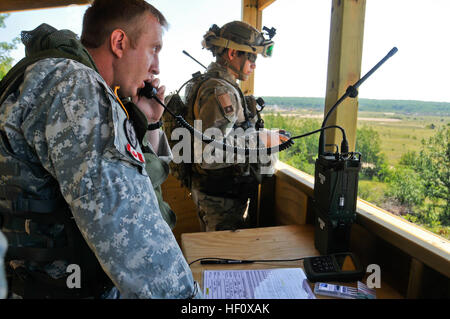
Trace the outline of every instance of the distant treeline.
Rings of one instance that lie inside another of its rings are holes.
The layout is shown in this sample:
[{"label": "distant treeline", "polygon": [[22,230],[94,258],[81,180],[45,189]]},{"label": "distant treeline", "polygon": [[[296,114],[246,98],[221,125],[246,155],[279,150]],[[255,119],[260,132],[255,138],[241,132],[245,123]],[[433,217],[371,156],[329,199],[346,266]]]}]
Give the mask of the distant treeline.
[{"label": "distant treeline", "polygon": [[[392,112],[406,114],[417,114],[443,116],[450,116],[450,103],[446,102],[434,102],[410,100],[380,100],[359,98],[359,111],[384,112]],[[281,108],[292,109],[299,108],[323,110],[325,99],[323,98],[309,97],[263,97],[267,106],[277,106]]]}]

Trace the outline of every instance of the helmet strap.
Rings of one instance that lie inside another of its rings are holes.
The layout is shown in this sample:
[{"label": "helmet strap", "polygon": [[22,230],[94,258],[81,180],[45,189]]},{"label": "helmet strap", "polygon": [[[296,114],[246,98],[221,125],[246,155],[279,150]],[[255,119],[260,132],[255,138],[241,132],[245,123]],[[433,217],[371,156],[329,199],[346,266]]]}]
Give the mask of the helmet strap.
[{"label": "helmet strap", "polygon": [[[242,80],[246,79],[248,76],[243,71],[245,66],[246,60],[247,59],[242,59],[240,66],[240,68],[238,69],[232,65],[231,64],[229,60],[225,59],[224,60],[224,66],[228,67],[229,68],[238,75],[237,79]],[[238,52],[237,50],[236,52]]]}]

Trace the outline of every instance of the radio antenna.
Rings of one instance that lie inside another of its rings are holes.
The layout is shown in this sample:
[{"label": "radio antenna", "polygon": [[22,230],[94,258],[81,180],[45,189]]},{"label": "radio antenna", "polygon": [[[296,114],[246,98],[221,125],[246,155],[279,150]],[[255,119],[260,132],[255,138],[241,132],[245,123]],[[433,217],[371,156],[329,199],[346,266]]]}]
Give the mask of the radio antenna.
[{"label": "radio antenna", "polygon": [[207,67],[205,66],[193,57],[187,52],[184,50],[182,52],[189,57],[199,64],[205,69],[207,69]]}]

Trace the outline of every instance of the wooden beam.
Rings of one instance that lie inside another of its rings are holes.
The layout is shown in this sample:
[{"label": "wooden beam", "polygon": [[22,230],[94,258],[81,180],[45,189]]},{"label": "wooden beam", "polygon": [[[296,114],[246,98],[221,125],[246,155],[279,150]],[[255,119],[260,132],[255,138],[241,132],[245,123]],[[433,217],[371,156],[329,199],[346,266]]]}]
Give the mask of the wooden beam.
[{"label": "wooden beam", "polygon": [[[325,114],[345,92],[348,86],[358,81],[361,75],[361,66],[366,0],[332,0],[332,7],[329,48],[327,83],[325,102]],[[348,98],[338,106],[328,120],[326,125],[338,125],[344,128],[349,142],[349,151],[355,150],[357,120],[358,104],[357,98]],[[340,145],[342,138],[341,132],[337,130],[332,129],[325,132],[326,144],[335,144]]]},{"label": "wooden beam", "polygon": [[424,264],[415,258],[412,257],[411,260],[410,272],[409,276],[409,280],[406,297],[409,299],[417,299],[421,297],[422,284],[424,268]]},{"label": "wooden beam", "polygon": [[[262,28],[262,11],[258,10],[258,0],[242,0],[242,21],[246,22],[255,27],[256,29],[261,30]],[[244,94],[245,95],[254,95],[254,82],[255,72],[253,72],[247,80],[240,82],[240,87]]]},{"label": "wooden beam", "polygon": [[197,209],[190,195],[190,191],[181,185],[180,181],[170,174],[165,182],[161,186],[164,200],[168,203],[175,214],[177,218],[175,228],[173,229],[173,233],[178,243],[181,244],[181,233],[201,232],[200,223],[197,214]]},{"label": "wooden beam", "polygon": [[92,0],[2,0],[0,3],[0,13],[19,11],[38,9],[42,9],[56,7],[60,7],[72,5],[84,5],[89,4]]},{"label": "wooden beam", "polygon": [[[249,23],[257,29],[261,31],[262,27],[262,11],[276,0],[242,0],[242,21]],[[250,95],[254,94],[254,81],[255,73],[254,71],[248,79],[248,80],[240,83],[240,87],[244,94],[245,95]]]},{"label": "wooden beam", "polygon": [[274,2],[276,1],[274,0],[258,0],[258,4],[257,7],[259,11],[261,11],[265,9],[267,7]]}]

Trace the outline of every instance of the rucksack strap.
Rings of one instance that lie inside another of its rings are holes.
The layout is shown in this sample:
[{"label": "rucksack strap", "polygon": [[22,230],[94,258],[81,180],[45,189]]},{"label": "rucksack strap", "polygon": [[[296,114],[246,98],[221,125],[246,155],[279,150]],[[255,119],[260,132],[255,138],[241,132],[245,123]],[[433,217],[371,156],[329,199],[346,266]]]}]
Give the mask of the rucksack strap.
[{"label": "rucksack strap", "polygon": [[0,83],[0,106],[11,93],[16,91],[23,80],[23,77],[27,67],[35,63],[40,60],[48,58],[64,58],[74,60],[83,64],[93,69],[98,72],[97,68],[94,61],[88,52],[77,38],[76,34],[68,30],[58,30],[49,25],[44,23],[31,31],[22,31],[21,35],[22,41],[25,45],[26,57],[17,63],[5,76]]},{"label": "rucksack strap", "polygon": [[59,51],[54,49],[43,51],[31,57],[25,57],[14,66],[0,82],[0,106],[9,95],[17,90],[22,82],[27,67],[41,60],[48,58],[64,58],[73,60],[77,61],[81,63],[82,59],[71,54]]}]

